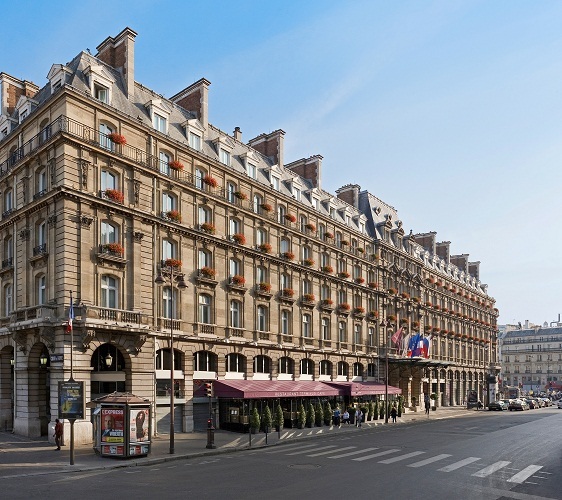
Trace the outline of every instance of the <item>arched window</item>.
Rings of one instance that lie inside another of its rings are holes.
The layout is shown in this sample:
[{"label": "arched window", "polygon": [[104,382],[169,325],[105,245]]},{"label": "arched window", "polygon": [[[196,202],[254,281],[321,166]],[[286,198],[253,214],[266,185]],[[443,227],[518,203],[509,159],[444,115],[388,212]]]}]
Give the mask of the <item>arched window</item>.
[{"label": "arched window", "polygon": [[322,339],[323,340],[330,340],[331,336],[330,335],[330,322],[329,318],[323,317],[321,321]]},{"label": "arched window", "polygon": [[263,203],[263,199],[259,194],[255,194],[253,197],[253,211],[256,213],[261,213],[261,206]]},{"label": "arched window", "polygon": [[333,375],[332,374],[332,363],[328,360],[321,360],[319,366],[319,371],[320,375],[329,376]]},{"label": "arched window", "polygon": [[367,343],[369,347],[374,347],[375,345],[375,328],[373,327],[369,327],[368,330],[368,336]]},{"label": "arched window", "polygon": [[107,275],[103,275],[101,278],[101,307],[118,309],[118,284],[117,279],[111,276]]},{"label": "arched window", "polygon": [[281,253],[289,252],[290,250],[290,243],[288,239],[286,238],[281,238],[280,242],[280,246],[279,248]]},{"label": "arched window", "polygon": [[301,375],[314,375],[314,363],[311,359],[305,358],[307,359],[302,359],[300,362],[300,371]]},{"label": "arched window", "polygon": [[164,318],[172,319],[176,319],[176,309],[178,301],[178,293],[176,288],[172,288],[169,286],[165,286],[162,290],[162,309]]},{"label": "arched window", "polygon": [[240,220],[236,218],[230,218],[229,222],[230,226],[229,231],[231,236],[235,234],[236,234],[242,233],[242,224]]},{"label": "arched window", "polygon": [[312,334],[311,333],[311,315],[309,314],[303,314],[302,319],[302,334],[303,338],[310,338]]},{"label": "arched window", "polygon": [[363,364],[359,362],[355,362],[353,365],[353,376],[358,377],[362,377],[363,375]]},{"label": "arched window", "polygon": [[357,324],[355,324],[354,329],[354,343],[357,345],[361,345],[362,343],[362,329],[361,325]]},{"label": "arched window", "polygon": [[199,249],[198,254],[198,266],[200,270],[204,267],[212,267],[212,255],[210,251],[203,249]]},{"label": "arched window", "polygon": [[[164,348],[156,351],[156,357],[155,361],[157,370],[171,370],[171,350],[168,348]],[[181,352],[174,348],[174,370],[182,370],[182,359]]]},{"label": "arched window", "polygon": [[42,120],[39,127],[40,129],[40,143],[46,142],[51,136],[51,126],[50,128],[48,119],[43,119],[45,120]]},{"label": "arched window", "polygon": [[242,354],[236,353],[231,353],[226,356],[226,371],[229,372],[245,373],[245,368],[246,362],[245,358]]},{"label": "arched window", "polygon": [[267,356],[259,355],[254,358],[253,369],[254,373],[271,373],[271,359]]},{"label": "arched window", "polygon": [[204,294],[199,294],[199,323],[207,324],[211,324],[211,309],[212,299],[210,295]]},{"label": "arched window", "polygon": [[259,305],[257,308],[257,320],[256,329],[259,331],[264,332],[268,331],[268,311],[267,307],[263,305]]},{"label": "arched window", "polygon": [[376,365],[373,363],[369,363],[367,366],[367,376],[371,378],[375,378],[377,375]]},{"label": "arched window", "polygon": [[230,326],[234,328],[242,328],[241,315],[241,302],[237,300],[230,300]]},{"label": "arched window", "polygon": [[199,224],[210,223],[212,222],[212,212],[209,208],[204,206],[200,206],[198,210],[198,222]]},{"label": "arched window", "polygon": [[340,360],[337,364],[337,375],[340,376],[344,377],[348,377],[349,371],[349,367],[347,363]]},{"label": "arched window", "polygon": [[212,352],[206,351],[199,351],[194,354],[194,371],[217,371],[218,365],[218,356]]},{"label": "arched window", "polygon": [[116,226],[112,223],[106,221],[102,221],[101,224],[100,233],[101,245],[107,244],[114,243],[118,241],[118,230]]},{"label": "arched window", "polygon": [[177,200],[176,196],[168,192],[163,192],[162,195],[162,211],[164,212],[168,212],[172,210],[176,210],[178,206]]},{"label": "arched window", "polygon": [[281,334],[286,335],[290,335],[290,323],[291,313],[289,310],[283,309],[281,312]]},{"label": "arched window", "polygon": [[343,320],[338,323],[338,338],[339,342],[347,342],[347,331],[346,324]]},{"label": "arched window", "polygon": [[163,152],[159,152],[159,168],[160,172],[166,175],[170,175],[170,166],[169,168],[170,157],[167,153]]},{"label": "arched window", "polygon": [[279,357],[278,368],[278,372],[281,374],[289,374],[293,375],[294,373],[294,360],[288,357],[281,357],[280,359]]},{"label": "arched window", "polygon": [[257,228],[256,231],[256,245],[261,245],[267,243],[267,233],[265,229],[261,228]]}]

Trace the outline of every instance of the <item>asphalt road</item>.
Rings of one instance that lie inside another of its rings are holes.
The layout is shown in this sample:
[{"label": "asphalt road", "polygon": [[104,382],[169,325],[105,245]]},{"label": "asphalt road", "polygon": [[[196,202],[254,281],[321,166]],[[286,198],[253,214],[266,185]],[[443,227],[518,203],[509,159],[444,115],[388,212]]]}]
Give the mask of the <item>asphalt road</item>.
[{"label": "asphalt road", "polygon": [[381,427],[372,430],[360,429],[350,433],[255,450],[250,450],[203,458],[162,463],[158,465],[68,474],[31,477],[25,480],[7,478],[2,480],[3,492],[9,491],[9,499],[29,498],[134,499],[242,499],[265,498],[269,500],[293,498],[317,499],[370,498],[401,499],[518,499],[523,500],[562,499],[562,478],[559,473],[562,456],[562,410],[545,408],[522,412],[474,412],[470,417]]}]

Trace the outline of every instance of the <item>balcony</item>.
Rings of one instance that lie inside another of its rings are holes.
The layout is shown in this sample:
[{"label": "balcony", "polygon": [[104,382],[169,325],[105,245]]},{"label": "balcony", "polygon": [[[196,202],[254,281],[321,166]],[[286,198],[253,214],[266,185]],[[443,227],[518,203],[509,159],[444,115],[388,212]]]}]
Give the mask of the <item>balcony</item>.
[{"label": "balcony", "polygon": [[158,329],[161,331],[169,331],[173,328],[173,331],[182,331],[182,321],[177,319],[173,319],[161,317],[162,318],[158,318]]},{"label": "balcony", "polygon": [[74,307],[75,316],[77,317],[81,316],[84,319],[96,319],[120,323],[126,324],[130,326],[148,325],[148,315],[142,313],[138,311],[122,310],[118,309],[93,306],[80,305]]},{"label": "balcony", "polygon": [[255,285],[254,289],[256,297],[258,297],[266,300],[270,300],[273,294],[271,292],[271,284],[267,283],[260,283]]},{"label": "balcony", "polygon": [[2,260],[0,271],[0,275],[2,274],[13,270],[13,257],[11,257],[6,259]]},{"label": "balcony", "polygon": [[29,261],[34,267],[37,262],[42,260],[46,260],[48,256],[47,248],[46,244],[42,244],[33,248],[33,252],[32,250],[33,255],[29,260]]},{"label": "balcony", "polygon": [[47,192],[47,190],[46,189],[42,189],[42,190],[38,192],[33,195],[33,200],[35,200],[39,199],[44,196]]},{"label": "balcony", "polygon": [[194,326],[194,332],[196,335],[200,335],[204,336],[207,335],[212,336],[216,336],[216,325],[212,324],[204,323],[195,323]]},{"label": "balcony", "polygon": [[233,276],[229,277],[227,286],[229,291],[236,292],[242,294],[242,295],[246,293],[247,289],[245,286],[245,280],[243,276],[238,275]]},{"label": "balcony", "polygon": [[226,330],[226,334],[227,338],[235,338],[244,339],[246,330],[244,328],[234,327],[227,327]]},{"label": "balcony", "polygon": [[254,340],[257,341],[271,341],[271,332],[258,330],[254,332]]},{"label": "balcony", "polygon": [[111,263],[120,267],[122,267],[126,264],[126,260],[123,256],[123,252],[117,245],[115,251],[106,245],[99,245],[98,248],[97,257],[98,261],[102,263],[104,262]]}]

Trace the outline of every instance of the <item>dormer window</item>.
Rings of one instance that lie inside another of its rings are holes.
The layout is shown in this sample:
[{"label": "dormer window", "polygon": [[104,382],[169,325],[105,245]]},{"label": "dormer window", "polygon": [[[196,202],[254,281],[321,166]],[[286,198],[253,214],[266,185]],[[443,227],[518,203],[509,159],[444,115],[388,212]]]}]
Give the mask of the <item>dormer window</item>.
[{"label": "dormer window", "polygon": [[189,132],[189,143],[190,147],[198,151],[202,150],[201,149],[201,136],[193,132]]},{"label": "dormer window", "polygon": [[65,84],[66,80],[66,75],[70,73],[69,69],[65,66],[61,64],[54,64],[51,68],[47,76],[51,86],[51,94],[58,90],[61,86]]},{"label": "dormer window", "polygon": [[253,179],[257,179],[257,169],[256,165],[253,164],[248,162],[247,165],[247,175]]},{"label": "dormer window", "polygon": [[275,190],[279,191],[280,187],[280,181],[278,177],[274,176],[271,177],[271,182],[272,186]]},{"label": "dormer window", "polygon": [[219,161],[225,165],[230,166],[230,152],[220,147],[219,152]]},{"label": "dormer window", "polygon": [[96,84],[94,84],[94,97],[98,100],[104,103],[109,104],[109,89],[103,86]]},{"label": "dormer window", "polygon": [[162,133],[167,134],[168,130],[169,116],[171,112],[171,108],[169,104],[164,101],[165,100],[158,98],[149,100],[145,105],[149,113],[154,129]]},{"label": "dormer window", "polygon": [[20,124],[28,115],[28,110],[24,110],[20,115]]},{"label": "dormer window", "polygon": [[163,116],[157,113],[153,113],[153,125],[156,130],[160,132],[165,133],[167,132],[167,119]]},{"label": "dormer window", "polygon": [[111,89],[115,81],[114,77],[104,66],[93,64],[84,69],[84,76],[88,79],[91,95],[97,100],[106,104],[111,104]]},{"label": "dormer window", "polygon": [[293,195],[296,200],[299,201],[301,200],[301,190],[298,188],[293,186]]}]

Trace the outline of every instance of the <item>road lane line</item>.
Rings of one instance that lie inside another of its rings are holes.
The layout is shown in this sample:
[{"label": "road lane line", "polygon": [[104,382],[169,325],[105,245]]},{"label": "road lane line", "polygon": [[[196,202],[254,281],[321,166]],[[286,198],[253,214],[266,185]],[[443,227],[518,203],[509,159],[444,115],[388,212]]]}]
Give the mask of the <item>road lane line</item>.
[{"label": "road lane line", "polygon": [[267,451],[265,452],[270,454],[274,453],[282,453],[289,450],[297,449],[310,448],[318,445],[316,444],[307,444],[309,445],[296,444],[298,445],[282,446],[278,449]]},{"label": "road lane line", "polygon": [[486,467],[475,473],[471,475],[473,476],[478,477],[486,477],[497,471],[510,464],[512,462],[506,461],[499,461],[487,467]]},{"label": "road lane line", "polygon": [[335,450],[323,451],[323,452],[312,454],[306,456],[313,457],[320,456],[330,454],[335,452],[336,451],[342,451],[352,449],[356,447],[350,446],[348,447],[341,448],[337,450]]},{"label": "road lane line", "polygon": [[464,466],[480,460],[480,458],[474,457],[469,457],[467,458],[449,465],[444,467],[440,469],[437,470],[439,471],[446,472],[450,472],[458,469]]},{"label": "road lane line", "polygon": [[442,460],[451,456],[450,454],[442,454],[435,456],[422,461],[417,462],[412,464],[409,464],[408,467],[421,467],[438,461]]},{"label": "road lane line", "polygon": [[331,446],[326,446],[314,448],[311,450],[301,450],[296,452],[288,453],[287,452],[287,456],[291,456],[296,455],[309,453],[311,451],[315,452],[316,451],[322,450],[336,447],[333,445],[329,445]]},{"label": "road lane line", "polygon": [[513,476],[506,482],[518,483],[520,484],[530,477],[536,472],[543,468],[542,466],[534,465],[530,465]]},{"label": "road lane line", "polygon": [[416,456],[420,455],[425,453],[426,452],[419,451],[417,452],[412,452],[407,454],[392,458],[380,461],[379,462],[379,463],[388,464],[394,463],[403,460]]},{"label": "road lane line", "polygon": [[[374,448],[367,448],[360,450],[358,450],[341,454],[330,456],[326,458],[332,459],[336,459],[343,458],[364,453],[378,449],[377,447],[372,447]],[[356,447],[351,447],[354,448]]]},{"label": "road lane line", "polygon": [[394,453],[401,450],[399,449],[391,449],[389,450],[381,451],[381,452],[374,454],[358,458],[352,459],[355,461],[362,461],[382,456],[387,455],[391,453]]}]

